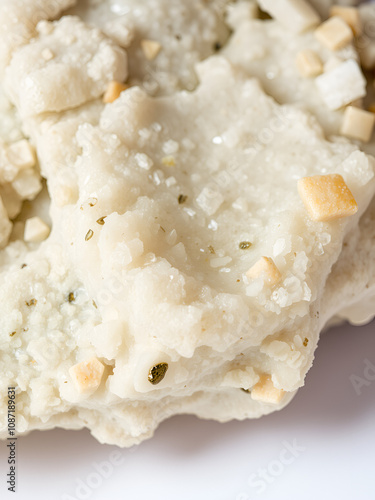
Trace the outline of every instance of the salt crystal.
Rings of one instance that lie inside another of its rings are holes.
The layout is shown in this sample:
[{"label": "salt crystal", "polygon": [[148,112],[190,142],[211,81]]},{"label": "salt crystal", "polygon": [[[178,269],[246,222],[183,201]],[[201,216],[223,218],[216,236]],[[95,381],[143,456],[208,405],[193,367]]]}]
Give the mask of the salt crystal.
[{"label": "salt crystal", "polygon": [[224,201],[224,198],[221,193],[217,192],[210,188],[206,187],[202,191],[196,200],[198,205],[209,215],[213,215],[219,208]]},{"label": "salt crystal", "polygon": [[142,168],[146,170],[150,170],[152,168],[153,164],[153,162],[151,158],[145,154],[143,153],[137,153],[135,156],[135,160],[140,168]]}]

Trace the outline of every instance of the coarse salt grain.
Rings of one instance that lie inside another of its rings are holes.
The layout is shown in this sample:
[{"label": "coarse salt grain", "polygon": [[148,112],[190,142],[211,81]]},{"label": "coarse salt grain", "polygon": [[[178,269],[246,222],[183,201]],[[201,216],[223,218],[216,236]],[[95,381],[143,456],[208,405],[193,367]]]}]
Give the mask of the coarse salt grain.
[{"label": "coarse salt grain", "polygon": [[138,166],[143,169],[148,170],[150,170],[154,164],[152,159],[147,155],[143,153],[137,153],[135,156],[135,160]]},{"label": "coarse salt grain", "polygon": [[315,82],[320,93],[327,106],[332,110],[336,110],[366,95],[366,81],[358,64],[355,60],[349,59],[335,67],[335,68],[317,77]]},{"label": "coarse salt grain", "polygon": [[14,165],[20,169],[27,169],[35,166],[36,162],[36,158],[35,151],[31,144],[25,139],[14,143],[10,145],[7,149],[7,156],[9,161]]}]

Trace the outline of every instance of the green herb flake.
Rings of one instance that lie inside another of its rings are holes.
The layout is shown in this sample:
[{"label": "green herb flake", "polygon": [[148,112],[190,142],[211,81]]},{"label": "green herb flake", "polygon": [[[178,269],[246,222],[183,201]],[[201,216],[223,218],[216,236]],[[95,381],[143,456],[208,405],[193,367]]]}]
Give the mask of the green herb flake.
[{"label": "green herb flake", "polygon": [[100,218],[96,221],[97,223],[98,224],[103,226],[105,224],[105,220],[107,216],[104,216]]},{"label": "green herb flake", "polygon": [[160,383],[164,378],[168,369],[168,363],[160,363],[150,368],[148,376],[148,380],[152,385],[156,385]]},{"label": "green herb flake", "polygon": [[29,301],[27,301],[25,302],[28,307],[33,306],[37,304],[37,300],[34,298]]},{"label": "green herb flake", "polygon": [[70,292],[68,296],[68,300],[70,304],[71,303],[74,302],[76,297],[75,296],[74,292]]},{"label": "green herb flake", "polygon": [[248,241],[243,241],[239,243],[239,248],[242,250],[248,250],[252,245],[252,243]]},{"label": "green herb flake", "polygon": [[185,203],[188,198],[188,196],[181,194],[180,194],[178,198],[178,203],[181,204]]},{"label": "green herb flake", "polygon": [[94,233],[91,229],[90,229],[87,233],[85,237],[85,241],[88,241],[93,237]]}]

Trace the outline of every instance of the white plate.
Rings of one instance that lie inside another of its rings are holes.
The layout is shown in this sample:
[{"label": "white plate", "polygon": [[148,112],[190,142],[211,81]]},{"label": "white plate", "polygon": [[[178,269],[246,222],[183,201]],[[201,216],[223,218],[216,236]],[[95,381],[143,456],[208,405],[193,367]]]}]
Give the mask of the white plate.
[{"label": "white plate", "polygon": [[[175,417],[161,425],[154,438],[131,450],[124,450],[98,444],[87,431],[73,432],[58,430],[47,432],[35,432],[18,440],[18,487],[16,496],[18,500],[225,500],[322,500],[375,500],[375,372],[365,373],[365,359],[375,364],[375,322],[365,327],[339,327],[322,336],[313,368],[307,378],[306,387],[300,390],[293,402],[283,411],[255,421],[233,422],[226,424],[199,420],[190,416]],[[0,470],[4,471],[6,466],[6,447],[3,441],[0,445]],[[4,499],[5,479],[1,473],[0,496]],[[108,466],[108,462],[116,457],[112,453],[117,451],[118,464]],[[356,393],[353,383],[361,387]],[[9,492],[5,498],[13,498]]]}]

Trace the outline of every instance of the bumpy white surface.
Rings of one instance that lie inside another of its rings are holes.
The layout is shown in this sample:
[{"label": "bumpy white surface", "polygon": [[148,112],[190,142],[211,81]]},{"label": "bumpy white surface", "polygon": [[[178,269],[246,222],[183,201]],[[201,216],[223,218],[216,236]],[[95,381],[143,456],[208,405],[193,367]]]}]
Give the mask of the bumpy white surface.
[{"label": "bumpy white surface", "polygon": [[[315,118],[294,106],[279,105],[262,91],[253,74],[264,80],[264,62],[254,74],[241,65],[244,42],[228,48],[235,65],[220,57],[212,57],[193,70],[194,63],[213,53],[212,41],[225,41],[228,29],[215,8],[223,2],[175,2],[174,25],[184,32],[181,46],[171,43],[177,36],[165,23],[166,2],[136,2],[116,2],[124,11],[109,16],[110,2],[93,3],[80,2],[82,17],[105,30],[105,35],[71,17],[28,27],[32,43],[10,44],[8,33],[1,41],[7,89],[23,118],[23,127],[37,148],[41,171],[47,179],[51,203],[52,232],[47,242],[29,247],[20,241],[24,218],[44,212],[44,197],[17,222],[9,244],[0,254],[0,347],[1,395],[10,384],[18,386],[18,433],[58,426],[69,428],[89,427],[99,441],[128,446],[150,436],[161,420],[181,412],[224,421],[234,418],[254,418],[282,408],[290,401],[311,366],[320,331],[331,311],[353,319],[355,315],[339,306],[352,301],[347,285],[341,297],[335,293],[343,286],[341,266],[353,265],[352,252],[344,253],[334,269],[344,242],[362,246],[366,256],[371,252],[371,239],[364,241],[374,208],[366,209],[375,191],[374,160],[346,141],[327,142]],[[357,216],[329,223],[311,222],[296,189],[299,177],[340,172],[360,205]],[[103,380],[95,393],[79,394],[69,373],[71,366],[95,356],[105,365]],[[261,278],[249,283],[244,273],[263,255],[273,258],[283,277],[272,290]],[[258,402],[240,388],[252,388],[262,374],[269,374],[276,388],[286,390],[286,396],[277,404]],[[99,98],[109,80],[126,78],[126,59],[129,63],[129,82],[141,82],[145,90],[132,86],[115,103],[104,106]],[[266,40],[267,30],[281,44],[281,33],[271,21],[254,37],[271,51],[270,64],[281,57]],[[159,40],[163,48],[155,60],[146,63],[138,45],[143,38]],[[12,11],[18,30],[42,2],[24,2],[25,18],[19,0]],[[147,379],[150,368],[161,361],[170,365],[163,381],[154,387]],[[56,94],[56,75],[60,66],[73,77],[74,88]],[[313,43],[310,33],[285,42],[286,61],[299,42]],[[313,110],[315,101],[307,98],[309,87],[298,86],[299,100],[288,94],[284,102],[306,101]],[[0,438],[6,434],[6,399],[0,402]],[[351,276],[363,285],[363,268],[356,264]],[[3,112],[16,124],[20,121],[8,102]],[[147,86],[147,73],[152,68],[159,86]],[[55,13],[41,18],[53,18],[70,3],[61,1]],[[134,21],[128,32],[119,28],[129,16]],[[25,97],[30,76],[37,93]],[[321,116],[327,133],[335,120]],[[245,251],[238,247],[244,240],[252,243]],[[45,49],[51,50],[53,57],[42,57]],[[293,75],[285,73],[285,88]],[[169,94],[157,99],[148,94]],[[192,60],[183,59],[189,49]],[[175,90],[197,88],[192,92]],[[268,89],[273,96],[276,86]]]},{"label": "bumpy white surface", "polygon": [[374,257],[375,239],[375,198],[359,222],[359,226],[350,233],[345,240],[343,250],[338,261],[333,268],[325,289],[325,298],[322,302],[325,308],[322,312],[326,319],[333,315],[340,319],[345,319],[356,325],[365,324],[375,317],[375,261]]},{"label": "bumpy white surface", "polygon": [[28,43],[36,34],[35,28],[39,21],[46,20],[50,20],[58,17],[61,12],[75,4],[76,0],[14,0],[10,1],[6,0],[0,0],[0,29],[1,33],[0,44],[0,74],[9,63],[13,53],[16,49]]},{"label": "bumpy white surface", "polygon": [[[146,91],[154,95],[169,94],[179,89],[193,90],[198,82],[194,67],[196,63],[209,56],[225,43],[229,34],[223,15],[229,0],[190,0],[186,3],[179,0],[83,0],[78,3],[71,13],[79,15],[83,20],[102,29],[107,36],[126,49],[129,57],[130,83],[142,85]],[[161,51],[154,60],[147,60],[141,46],[142,40],[151,40],[160,43]]]},{"label": "bumpy white surface", "polygon": [[259,78],[266,92],[275,98],[281,104],[294,104],[309,111],[316,116],[323,127],[327,135],[338,134],[343,117],[343,110],[334,111],[328,108],[314,78],[305,78],[300,75],[296,63],[297,54],[302,50],[307,49],[315,51],[319,56],[323,63],[335,65],[350,59],[356,60],[358,56],[353,46],[349,45],[343,49],[333,52],[321,45],[315,37],[312,31],[306,33],[298,34],[287,31],[282,25],[275,21],[250,20],[241,23],[222,53],[234,64],[245,71],[247,75]]},{"label": "bumpy white surface", "polygon": [[[352,145],[326,143],[317,124],[296,108],[280,107],[263,93],[255,80],[244,79],[222,58],[213,58],[199,67],[201,83],[196,92],[155,99],[136,88],[126,91],[116,102],[104,108],[98,125],[81,124],[75,136],[77,147],[74,162],[79,199],[57,208],[52,195],[53,232],[42,253],[65,257],[60,266],[44,264],[42,273],[36,253],[26,268],[15,271],[15,267],[3,271],[6,284],[1,307],[16,312],[0,327],[6,356],[4,384],[9,384],[17,374],[16,383],[21,389],[21,431],[64,424],[70,419],[70,426],[87,425],[98,439],[126,446],[149,436],[159,421],[173,413],[188,412],[223,421],[232,418],[256,417],[284,406],[301,384],[311,364],[321,324],[316,315],[325,278],[340,251],[342,240],[364,210],[374,190],[373,163]],[[298,196],[296,182],[300,176],[339,171],[344,177],[360,204],[359,216],[329,224],[311,223]],[[77,392],[67,372],[71,365],[95,355],[106,365],[105,377],[98,391],[85,398]],[[238,388],[239,371],[251,366],[250,387],[265,370],[277,387],[289,392],[279,405],[257,402]],[[249,284],[242,275],[262,255],[272,256],[282,273],[282,282],[272,291],[261,281]],[[44,141],[63,140],[52,129],[65,125],[50,119],[30,121],[38,151],[43,151]],[[146,380],[150,367],[159,362],[169,362],[167,376],[155,387]],[[51,356],[47,355],[51,330],[60,344],[70,346],[62,352],[53,344]],[[17,275],[31,272],[32,290]],[[240,250],[238,244],[245,240],[254,244],[248,251]],[[76,292],[78,304],[66,303],[69,292]],[[44,173],[49,178],[49,162],[40,157]],[[164,157],[174,158],[175,167],[163,165]],[[189,198],[182,204],[177,203],[181,193]],[[90,240],[84,241],[90,228],[94,234]],[[11,294],[16,282],[24,283]],[[95,222],[105,215],[105,225]],[[33,297],[37,304],[25,306]],[[21,364],[14,370],[15,358]],[[282,177],[274,174],[282,169]]]},{"label": "bumpy white surface", "polygon": [[[222,53],[237,66],[245,70],[247,74],[258,77],[266,91],[282,103],[293,103],[308,110],[315,115],[327,134],[338,134],[343,118],[343,110],[333,111],[328,109],[318,92],[313,78],[303,78],[299,75],[295,62],[297,53],[304,49],[314,50],[325,64],[337,57],[342,60],[356,58],[354,47],[349,46],[342,50],[334,53],[320,45],[311,32],[298,35],[286,32],[278,22],[244,21],[238,25],[234,35]],[[375,315],[374,293],[369,282],[374,273],[365,271],[367,266],[373,263],[373,238],[371,233],[366,237],[373,218],[373,209],[371,205],[359,226],[367,227],[360,232],[359,228],[349,237],[352,241],[350,251],[345,248],[328,281],[325,304],[324,320],[322,324],[339,311],[343,304],[351,304],[340,313],[342,317],[354,323],[365,323]],[[371,22],[375,12],[373,5],[364,5],[360,7],[366,37],[358,41],[361,57],[365,53],[370,55],[372,41],[369,37]],[[364,150],[373,153],[373,143],[362,146]],[[361,234],[361,241],[356,243],[354,233]],[[328,2],[324,3],[328,11]]]},{"label": "bumpy white surface", "polygon": [[21,142],[24,138],[21,128],[21,123],[18,114],[4,93],[2,87],[0,87],[0,197],[0,247],[3,248],[7,243],[11,234],[13,226],[11,221],[20,214],[24,200],[34,200],[42,189],[41,178],[36,160],[29,168],[20,168],[20,166],[13,163],[11,149]]},{"label": "bumpy white surface", "polygon": [[[53,23],[42,22],[37,25],[38,36],[33,39],[33,43],[20,48],[14,55],[10,64],[6,71],[5,85],[9,94],[23,117],[54,111],[60,111],[73,108],[103,95],[109,80],[124,81],[127,76],[127,64],[126,53],[120,48],[113,44],[96,29],[89,28],[76,17],[67,16]],[[51,50],[51,57],[46,60],[43,56],[43,50]]]}]

